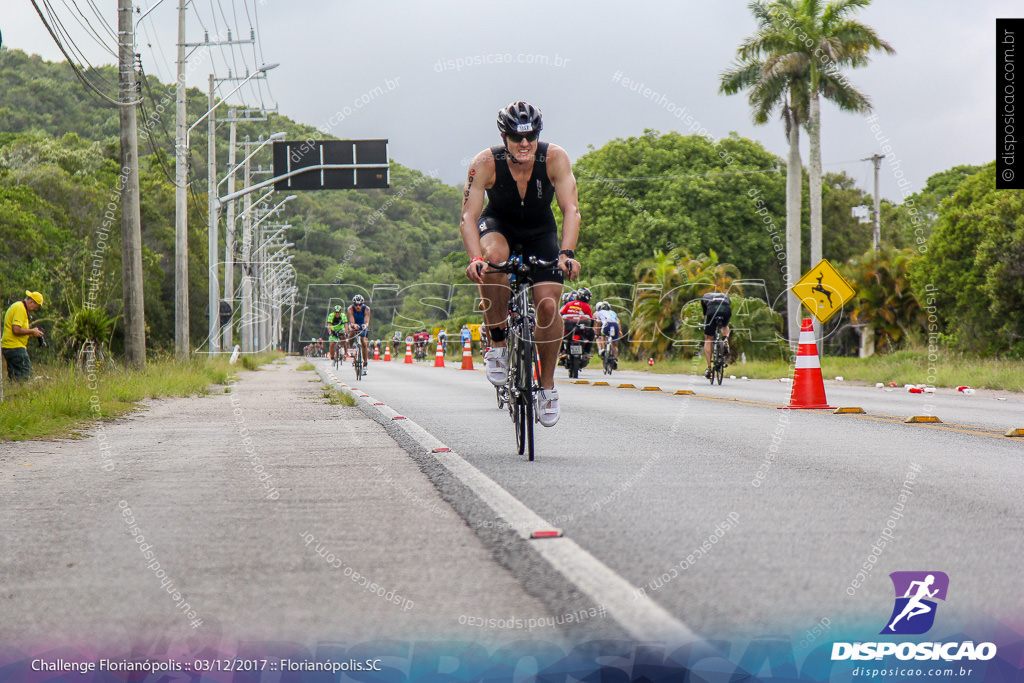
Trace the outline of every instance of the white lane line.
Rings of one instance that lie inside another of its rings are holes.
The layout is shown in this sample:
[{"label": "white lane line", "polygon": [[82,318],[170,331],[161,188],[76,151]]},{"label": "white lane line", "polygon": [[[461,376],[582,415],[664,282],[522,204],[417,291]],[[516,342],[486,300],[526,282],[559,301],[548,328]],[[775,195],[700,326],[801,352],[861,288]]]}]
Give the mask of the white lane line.
[{"label": "white lane line", "polygon": [[[568,537],[529,539],[533,531],[555,529],[552,525],[455,452],[435,452],[439,448],[446,448],[443,443],[410,419],[392,421],[398,413],[385,405],[375,405],[376,399],[355,393],[354,398],[402,430],[481,500],[502,522],[502,528],[509,528],[532,544],[537,553],[567,580],[596,604],[604,606],[608,613],[636,641],[658,641],[676,645],[700,642],[701,638],[688,627]],[[354,394],[351,388],[345,387],[345,391]]]}]

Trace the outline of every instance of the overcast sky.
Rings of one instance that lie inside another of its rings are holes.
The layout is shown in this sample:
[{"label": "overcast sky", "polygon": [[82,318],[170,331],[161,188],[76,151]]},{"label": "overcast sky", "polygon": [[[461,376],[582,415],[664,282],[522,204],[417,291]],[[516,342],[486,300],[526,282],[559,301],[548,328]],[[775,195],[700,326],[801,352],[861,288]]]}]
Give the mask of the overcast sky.
[{"label": "overcast sky", "polygon": [[[199,49],[192,55],[190,85],[206,89],[211,63],[218,77],[264,60],[281,64],[258,91],[247,86],[231,102],[264,103],[299,122],[321,127],[335,121],[330,134],[350,138],[389,138],[392,159],[457,185],[464,183],[467,160],[484,147],[498,142],[494,119],[499,106],[523,98],[544,110],[544,138],[562,145],[574,159],[614,138],[640,135],[646,129],[688,132],[680,118],[683,109],[715,139],[736,131],[783,157],[786,149],[781,122],[753,126],[745,96],[717,95],[720,74],[733,61],[738,44],[756,28],[745,1],[641,0],[618,2],[559,0],[532,3],[305,0],[193,0],[189,4],[188,41],[201,41],[204,24],[213,35],[231,25],[235,37],[246,37],[258,18],[259,47]],[[857,16],[897,49],[897,56],[875,55],[870,66],[847,73],[852,83],[872,98],[879,135],[886,137],[910,189],[921,189],[929,175],[959,164],[981,164],[994,160],[995,17],[1021,15],[1019,2],[986,0],[878,0]],[[871,163],[860,160],[882,150],[865,117],[841,113],[826,103],[822,114],[824,171],[847,171],[866,192],[872,189]],[[156,7],[140,24],[138,43],[147,72],[173,82],[177,0],[141,0],[142,11]],[[56,60],[63,59],[28,0],[5,0],[0,25],[5,45]],[[77,20],[102,28],[84,1],[81,16],[69,9],[74,3],[52,3],[59,17],[94,63],[114,62]],[[894,166],[883,162],[881,196],[901,202]],[[116,1],[96,0],[96,4],[116,27]],[[624,86],[628,79],[659,93],[647,97]],[[803,135],[803,161],[807,164],[807,139]]]}]

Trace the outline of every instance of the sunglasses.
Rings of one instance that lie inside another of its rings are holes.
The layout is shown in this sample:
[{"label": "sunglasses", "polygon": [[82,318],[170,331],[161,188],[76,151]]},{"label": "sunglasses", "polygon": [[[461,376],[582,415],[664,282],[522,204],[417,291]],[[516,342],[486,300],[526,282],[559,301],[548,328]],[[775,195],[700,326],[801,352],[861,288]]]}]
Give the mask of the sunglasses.
[{"label": "sunglasses", "polygon": [[535,142],[539,136],[539,132],[531,132],[533,133],[525,134],[507,133],[506,137],[509,142],[516,143],[520,143],[524,139],[529,142]]}]

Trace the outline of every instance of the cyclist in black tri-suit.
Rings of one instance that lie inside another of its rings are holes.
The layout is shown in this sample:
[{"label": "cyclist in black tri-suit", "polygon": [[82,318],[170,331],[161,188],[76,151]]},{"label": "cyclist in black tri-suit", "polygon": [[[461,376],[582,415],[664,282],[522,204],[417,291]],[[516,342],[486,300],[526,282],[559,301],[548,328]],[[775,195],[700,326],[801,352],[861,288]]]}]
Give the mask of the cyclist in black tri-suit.
[{"label": "cyclist in black tri-suit", "polygon": [[[476,155],[470,167],[465,188],[460,230],[469,261],[467,276],[479,285],[484,308],[484,324],[489,330],[491,348],[485,355],[485,373],[491,384],[500,385],[506,381],[508,372],[507,335],[505,324],[509,293],[506,274],[486,273],[485,262],[500,263],[509,258],[511,246],[522,245],[524,257],[535,256],[544,260],[558,260],[559,273],[538,274],[533,294],[537,317],[536,337],[541,364],[540,383],[542,390],[537,393],[537,417],[542,426],[552,427],[559,419],[558,392],[554,388],[554,374],[562,332],[562,323],[558,310],[564,274],[575,280],[581,267],[574,254],[580,226],[577,189],[568,154],[560,146],[538,140],[542,125],[541,111],[529,104],[519,100],[498,111],[497,124],[504,144],[488,148]],[[560,243],[551,203],[555,197],[564,217]],[[488,203],[484,206],[485,191]]]},{"label": "cyclist in black tri-suit", "polygon": [[728,325],[731,318],[731,303],[728,295],[720,292],[707,292],[702,297],[701,301],[704,318],[704,328],[705,338],[704,351],[707,362],[705,377],[710,379],[712,371],[712,347],[716,330],[721,328],[722,336],[728,345],[730,330]]}]

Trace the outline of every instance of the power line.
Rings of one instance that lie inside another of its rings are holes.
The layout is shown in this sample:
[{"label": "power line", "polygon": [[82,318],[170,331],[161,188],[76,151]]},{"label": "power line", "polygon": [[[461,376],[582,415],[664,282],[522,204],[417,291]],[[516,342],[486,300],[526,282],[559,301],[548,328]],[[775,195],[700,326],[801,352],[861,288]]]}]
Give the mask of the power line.
[{"label": "power line", "polygon": [[[109,103],[118,106],[136,106],[141,100],[123,103],[111,98],[97,88],[85,75],[69,54],[65,46],[58,37],[53,28],[46,19],[38,5],[36,0],[31,0],[32,4],[47,30],[66,59],[76,75],[82,83],[104,100]],[[48,12],[52,9],[47,4]]]}]

